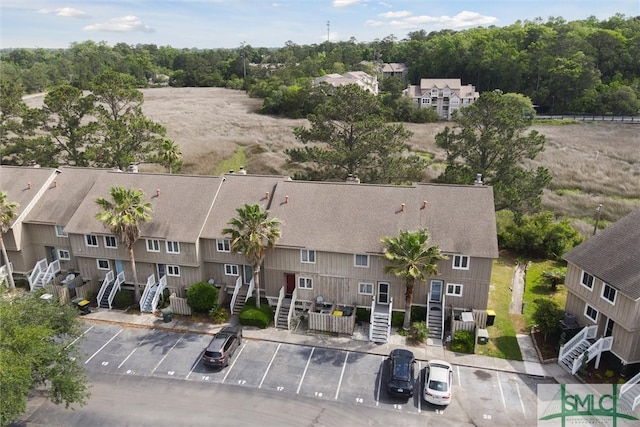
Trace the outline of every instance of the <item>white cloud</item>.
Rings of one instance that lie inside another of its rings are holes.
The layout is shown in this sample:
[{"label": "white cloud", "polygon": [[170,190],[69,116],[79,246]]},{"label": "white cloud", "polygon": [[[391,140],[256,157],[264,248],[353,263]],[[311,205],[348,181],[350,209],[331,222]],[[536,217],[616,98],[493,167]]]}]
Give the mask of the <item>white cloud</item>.
[{"label": "white cloud", "polygon": [[408,17],[412,15],[412,13],[408,11],[398,11],[396,12],[387,12],[377,15],[383,18],[389,19],[396,18],[403,18]]},{"label": "white cloud", "polygon": [[90,17],[84,11],[67,7],[62,8],[50,9],[39,9],[36,13],[47,14],[54,14],[57,16],[76,18],[81,18],[85,19]]},{"label": "white cloud", "polygon": [[354,5],[361,3],[361,0],[333,0],[332,4],[334,8],[335,7],[339,8],[346,7]]},{"label": "white cloud", "polygon": [[272,3],[272,7],[279,7],[284,5],[281,3]]},{"label": "white cloud", "polygon": [[392,6],[391,4],[384,2],[379,2],[378,4],[384,7],[386,7],[391,8]]},{"label": "white cloud", "polygon": [[84,27],[83,30],[88,31],[111,32],[154,32],[155,30],[144,24],[140,19],[135,16],[130,15],[125,17],[114,18],[102,23],[98,23],[90,25]]},{"label": "white cloud", "polygon": [[387,25],[387,23],[382,21],[372,20],[368,20],[364,22],[366,26],[379,27]]}]

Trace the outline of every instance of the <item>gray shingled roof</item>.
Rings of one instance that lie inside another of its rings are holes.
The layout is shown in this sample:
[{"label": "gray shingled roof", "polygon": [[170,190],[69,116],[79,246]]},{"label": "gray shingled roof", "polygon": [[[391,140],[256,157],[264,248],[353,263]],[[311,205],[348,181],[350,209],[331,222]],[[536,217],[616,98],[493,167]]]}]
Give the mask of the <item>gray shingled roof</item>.
[{"label": "gray shingled roof", "polygon": [[145,198],[153,206],[152,221],[141,226],[141,237],[163,238],[181,242],[196,242],[204,224],[221,181],[220,177],[178,175],[107,172],[99,177],[65,228],[68,233],[87,234],[107,234],[111,233],[94,217],[100,211],[95,201],[99,196],[110,200],[109,189],[114,186],[144,190]]},{"label": "gray shingled roof", "polygon": [[20,203],[17,209],[17,214],[11,225],[18,219],[45,184],[55,173],[55,169],[44,168],[20,167],[0,166],[0,190],[7,192],[7,201]]},{"label": "gray shingled roof", "polygon": [[[409,186],[395,186],[318,182],[289,181],[278,184],[270,210],[271,215],[282,220],[282,237],[278,240],[277,246],[302,247],[316,250],[343,253],[383,253],[383,246],[379,239],[385,236],[395,236],[400,229],[411,230],[426,227],[430,234],[430,244],[438,245],[444,252],[465,254],[478,257],[497,258],[498,252],[493,194],[491,187],[420,184]],[[425,200],[428,206],[422,208]]]},{"label": "gray shingled roof", "polygon": [[214,207],[203,229],[202,237],[211,239],[227,237],[222,234],[222,230],[228,227],[227,221],[237,216],[236,209],[242,207],[246,204],[258,204],[264,208],[268,208],[268,201],[266,197],[268,192],[270,200],[277,184],[289,178],[282,176],[244,175],[235,175],[227,174],[216,199]]},{"label": "gray shingled roof", "polygon": [[605,282],[636,301],[640,296],[640,208],[629,214],[595,235],[564,255],[564,259]]},{"label": "gray shingled roof", "polygon": [[62,171],[55,177],[55,182],[48,186],[48,187],[27,217],[25,222],[41,223],[63,225],[68,222],[84,199],[100,175],[107,173],[105,169],[65,167],[58,170]]}]

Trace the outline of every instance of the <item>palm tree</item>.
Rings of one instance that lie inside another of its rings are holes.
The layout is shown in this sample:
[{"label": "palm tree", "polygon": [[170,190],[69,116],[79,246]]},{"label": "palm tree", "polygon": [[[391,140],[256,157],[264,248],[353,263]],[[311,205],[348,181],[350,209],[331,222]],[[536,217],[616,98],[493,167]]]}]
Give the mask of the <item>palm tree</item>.
[{"label": "palm tree", "polygon": [[405,279],[406,283],[405,300],[405,312],[403,329],[408,330],[410,326],[411,309],[415,282],[426,281],[427,276],[437,275],[437,261],[448,258],[441,253],[439,246],[427,246],[428,232],[425,228],[414,232],[402,230],[394,237],[385,237],[380,240],[385,246],[385,256],[389,264],[384,267],[384,272],[394,274]]},{"label": "palm tree", "polygon": [[256,307],[260,309],[260,288],[259,277],[261,265],[266,255],[266,250],[274,247],[277,240],[281,234],[279,227],[281,221],[276,218],[268,219],[268,211],[263,209],[257,204],[251,205],[245,204],[244,207],[236,209],[238,216],[228,221],[230,227],[222,230],[222,233],[231,237],[231,250],[237,252],[241,252],[252,266],[254,283],[257,295],[256,298]]},{"label": "palm tree", "polygon": [[174,142],[166,139],[161,142],[160,146],[160,150],[158,155],[160,162],[163,166],[167,167],[170,175],[173,169],[173,166],[180,167],[181,163],[180,158],[182,154],[179,149],[178,145]]},{"label": "palm tree", "polygon": [[9,285],[11,291],[15,291],[15,284],[6,248],[3,237],[4,234],[8,232],[11,223],[17,214],[17,207],[20,205],[16,202],[11,202],[7,201],[7,192],[3,191],[0,191],[0,244],[2,252],[2,255],[7,267]]},{"label": "palm tree", "polygon": [[110,194],[113,201],[110,201],[104,198],[98,198],[95,202],[103,210],[96,215],[96,219],[104,224],[118,238],[127,246],[128,251],[133,273],[135,297],[137,303],[140,299],[140,291],[138,285],[138,281],[133,248],[140,235],[140,228],[141,224],[151,221],[151,217],[152,207],[150,203],[144,201],[144,194],[142,190],[133,190],[117,186],[110,188]]}]

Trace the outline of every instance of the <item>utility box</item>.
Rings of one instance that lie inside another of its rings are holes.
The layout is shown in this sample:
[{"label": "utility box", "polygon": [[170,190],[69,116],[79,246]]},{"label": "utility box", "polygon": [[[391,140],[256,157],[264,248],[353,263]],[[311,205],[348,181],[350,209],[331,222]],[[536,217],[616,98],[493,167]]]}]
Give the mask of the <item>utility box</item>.
[{"label": "utility box", "polygon": [[165,323],[168,323],[172,321],[172,315],[173,313],[171,309],[170,308],[166,308],[161,310],[164,324]]},{"label": "utility box", "polygon": [[480,344],[487,344],[489,340],[489,334],[487,330],[488,329],[478,329],[477,338],[477,343]]},{"label": "utility box", "polygon": [[494,310],[486,310],[487,318],[486,322],[486,326],[493,326],[495,320],[496,314]]}]

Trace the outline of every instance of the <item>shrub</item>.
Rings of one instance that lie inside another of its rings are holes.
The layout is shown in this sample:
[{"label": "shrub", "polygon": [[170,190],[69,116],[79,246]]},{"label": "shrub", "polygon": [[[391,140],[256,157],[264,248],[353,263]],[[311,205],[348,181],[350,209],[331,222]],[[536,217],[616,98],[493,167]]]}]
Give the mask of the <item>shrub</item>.
[{"label": "shrub", "polygon": [[273,317],[273,311],[266,299],[262,299],[260,309],[255,307],[255,297],[250,297],[239,314],[239,318],[240,324],[247,326],[254,326],[263,329],[269,326]]},{"label": "shrub", "polygon": [[392,315],[391,324],[392,327],[402,327],[404,320],[404,312],[398,311],[392,311]]},{"label": "shrub", "polygon": [[420,321],[418,322],[414,322],[411,327],[410,331],[410,335],[415,342],[424,343],[427,339],[429,334],[429,330],[425,321]]},{"label": "shrub", "polygon": [[606,378],[610,378],[609,379],[613,378],[615,374],[613,370],[606,370],[604,374]]},{"label": "shrub", "polygon": [[424,322],[426,318],[426,316],[427,308],[422,306],[412,306],[411,311],[411,321],[414,322]]},{"label": "shrub", "polygon": [[230,313],[226,309],[222,307],[216,306],[209,311],[209,316],[215,324],[217,324],[226,323],[229,317],[230,317]]},{"label": "shrub", "polygon": [[543,334],[545,341],[550,334],[559,334],[560,328],[560,320],[563,318],[564,312],[553,300],[541,298],[539,298],[534,300],[536,307],[532,317],[533,321],[537,324],[538,330]]},{"label": "shrub", "polygon": [[113,307],[119,309],[125,309],[134,304],[134,292],[126,289],[120,289],[115,295],[113,301]]},{"label": "shrub", "polygon": [[455,352],[469,353],[470,354],[474,353],[474,342],[475,338],[473,332],[460,330],[455,332],[453,341],[451,345],[451,350]]},{"label": "shrub", "polygon": [[371,314],[371,310],[366,308],[357,308],[356,311],[356,321],[359,322],[369,322],[370,320]]},{"label": "shrub", "polygon": [[217,305],[219,290],[214,286],[204,281],[202,282],[197,282],[191,285],[187,290],[187,304],[191,307],[194,312],[201,313],[207,313]]}]

